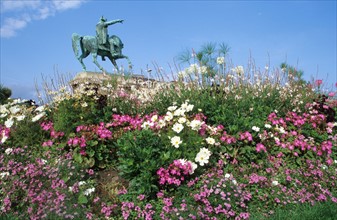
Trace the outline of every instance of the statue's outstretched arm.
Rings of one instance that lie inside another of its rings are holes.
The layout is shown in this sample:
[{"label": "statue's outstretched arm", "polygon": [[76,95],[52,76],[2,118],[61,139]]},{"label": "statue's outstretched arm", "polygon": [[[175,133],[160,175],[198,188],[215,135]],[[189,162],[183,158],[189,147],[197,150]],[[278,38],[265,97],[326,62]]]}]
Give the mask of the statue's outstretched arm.
[{"label": "statue's outstretched arm", "polygon": [[108,21],[104,23],[106,26],[112,25],[116,23],[123,23],[124,20],[120,19],[116,19],[118,20]]}]

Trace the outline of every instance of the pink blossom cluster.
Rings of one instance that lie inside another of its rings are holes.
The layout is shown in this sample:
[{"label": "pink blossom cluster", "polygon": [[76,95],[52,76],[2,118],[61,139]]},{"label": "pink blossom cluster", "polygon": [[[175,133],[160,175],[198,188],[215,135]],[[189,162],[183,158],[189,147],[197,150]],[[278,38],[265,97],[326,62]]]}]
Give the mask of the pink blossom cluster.
[{"label": "pink blossom cluster", "polygon": [[112,132],[108,129],[109,125],[108,124],[106,125],[102,122],[98,124],[100,125],[83,125],[77,126],[76,131],[78,133],[86,133],[95,134],[101,139],[108,139],[112,138]]},{"label": "pink blossom cluster", "polygon": [[225,130],[220,138],[220,141],[225,142],[223,143],[229,144],[236,143],[236,141],[237,141],[235,137],[228,134],[227,133]]},{"label": "pink blossom cluster", "polygon": [[117,206],[116,204],[110,205],[108,205],[103,202],[102,201],[101,208],[102,206],[101,211],[101,213],[107,218],[111,217],[111,216],[116,208]]},{"label": "pink blossom cluster", "polygon": [[134,220],[135,219],[141,219],[150,220],[155,219],[154,216],[155,212],[153,209],[154,207],[149,203],[145,204],[144,208],[142,210],[141,206],[136,205],[132,202],[122,202],[122,208],[121,206],[123,219],[130,219],[130,215],[133,211],[134,212],[137,214],[132,216]]},{"label": "pink blossom cluster", "polygon": [[124,127],[122,128],[126,131],[133,130],[140,130],[143,123],[144,119],[142,118],[138,115],[134,117],[127,115],[112,114],[112,122],[108,124],[108,126],[117,127]]},{"label": "pink blossom cluster", "polygon": [[247,140],[248,141],[252,141],[253,139],[252,134],[247,131],[244,132],[239,134],[239,138],[237,138],[241,141]]},{"label": "pink blossom cluster", "polygon": [[106,128],[104,123],[102,122],[96,127],[95,131],[99,138],[102,139],[108,139],[112,138],[112,132],[108,129]]},{"label": "pink blossom cluster", "polygon": [[249,176],[249,184],[253,184],[263,182],[267,182],[267,178],[263,176],[261,176],[257,175],[259,174],[253,173]]},{"label": "pink blossom cluster", "polygon": [[50,134],[51,139],[46,141],[42,143],[42,146],[45,147],[52,146],[56,140],[63,137],[64,136],[64,132],[59,131],[61,132],[55,131],[55,130],[53,126],[53,122],[42,122],[40,125],[43,130],[45,131],[49,131],[49,136]]},{"label": "pink blossom cluster", "polygon": [[274,125],[279,125],[285,128],[286,128],[286,123],[283,118],[279,118],[275,112],[272,112],[270,115],[269,113],[268,120],[269,121]]},{"label": "pink blossom cluster", "polygon": [[192,171],[192,167],[191,163],[187,161],[188,162],[183,163],[179,160],[174,160],[172,164],[171,163],[167,169],[166,169],[162,167],[157,171],[157,174],[159,178],[159,184],[161,185],[165,185],[165,184],[169,185],[173,185],[180,186],[183,181],[184,181],[186,176],[190,175]]},{"label": "pink blossom cluster", "polygon": [[[66,194],[68,187],[60,173],[60,168],[50,166],[48,162],[40,158],[33,159],[28,156],[32,154],[27,146],[23,148],[14,148],[10,156],[12,159],[8,160],[4,155],[0,155],[0,173],[10,173],[10,175],[3,176],[0,180],[0,183],[2,192],[0,196],[3,200],[3,206],[0,212],[1,216],[10,213],[19,218],[20,219],[25,219],[29,216],[30,219],[46,219],[50,213],[63,219],[70,218],[74,218],[79,214],[68,209],[70,199]],[[29,158],[21,162],[15,158],[22,157]],[[61,159],[66,163],[67,159],[63,158]],[[22,209],[19,207],[26,207],[26,209]],[[21,206],[17,206],[19,202]],[[69,171],[72,171],[70,167]]]},{"label": "pink blossom cluster", "polygon": [[[327,155],[327,162],[331,161],[330,156],[332,153],[333,144],[336,143],[329,139],[325,140],[321,140],[320,143],[316,141],[312,138],[308,138],[301,130],[296,131],[294,130],[289,130],[289,128],[293,126],[300,127],[305,126],[303,125],[308,124],[312,126],[312,131],[316,131],[317,133],[326,132],[332,133],[333,123],[325,123],[325,116],[321,114],[317,114],[316,115],[317,111],[311,114],[303,113],[302,115],[298,115],[293,112],[289,112],[285,118],[285,120],[279,117],[274,113],[269,115],[268,119],[272,124],[277,125],[281,124],[285,131],[281,132],[277,130],[272,133],[267,133],[266,131],[260,136],[264,139],[274,139],[271,137],[277,137],[274,142],[278,146],[284,149],[290,150],[296,156],[300,156],[294,149],[299,149],[303,152],[311,151],[320,156]],[[268,140],[264,141],[267,145]]]},{"label": "pink blossom cluster", "polygon": [[82,137],[78,137],[70,138],[69,139],[67,142],[68,146],[76,147],[79,146],[80,148],[80,154],[84,156],[86,155],[85,149],[86,145],[87,147],[86,140],[82,135]]},{"label": "pink blossom cluster", "polygon": [[46,131],[50,131],[50,134],[51,138],[56,139],[60,138],[64,136],[64,132],[59,131],[61,132],[55,131],[55,130],[53,126],[53,123],[51,122],[42,122],[41,125],[42,129]]}]

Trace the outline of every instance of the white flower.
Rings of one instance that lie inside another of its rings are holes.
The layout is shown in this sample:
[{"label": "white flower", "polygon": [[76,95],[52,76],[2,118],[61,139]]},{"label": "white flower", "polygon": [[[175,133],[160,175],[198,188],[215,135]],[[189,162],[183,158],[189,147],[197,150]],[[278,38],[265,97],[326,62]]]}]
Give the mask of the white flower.
[{"label": "white flower", "polygon": [[199,71],[199,66],[196,64],[191,64],[189,68],[188,67],[188,72],[191,73],[198,73]]},{"label": "white flower", "polygon": [[176,132],[177,133],[179,133],[183,130],[184,126],[183,125],[179,123],[175,123],[172,128],[172,130]]},{"label": "white flower", "polygon": [[199,166],[204,166],[204,164],[206,164],[210,161],[208,161],[211,154],[211,153],[208,149],[204,148],[201,148],[199,152],[196,156],[195,161],[199,163],[201,165]]},{"label": "white flower", "polygon": [[201,66],[200,69],[201,74],[207,74],[207,67],[205,66]]},{"label": "white flower", "polygon": [[182,142],[179,136],[173,136],[175,137],[171,138],[171,143],[175,148],[179,148],[179,146]]},{"label": "white flower", "polygon": [[8,111],[6,107],[4,106],[6,105],[0,105],[0,113],[2,114],[6,114],[7,116]]},{"label": "white flower", "polygon": [[279,132],[282,134],[286,133],[285,132],[285,130],[282,126],[279,128]]},{"label": "white flower", "polygon": [[89,105],[85,102],[80,105],[84,108],[88,106]]},{"label": "white flower", "polygon": [[193,110],[194,106],[195,105],[189,104],[186,109],[186,112],[189,112]]},{"label": "white flower", "polygon": [[198,131],[200,128],[202,124],[203,123],[199,120],[194,120],[192,121],[191,122],[189,126],[193,129],[192,130]]},{"label": "white flower", "polygon": [[168,111],[173,111],[177,109],[177,106],[170,106],[169,108],[168,106]]},{"label": "white flower", "polygon": [[158,115],[154,115],[151,117],[151,121],[154,122],[158,120]]},{"label": "white flower", "polygon": [[237,185],[237,181],[234,179],[233,178],[232,183],[235,185]]},{"label": "white flower", "polygon": [[187,162],[190,162],[192,169],[190,172],[190,174],[193,174],[195,170],[198,166],[196,163],[189,161]]},{"label": "white flower", "polygon": [[279,185],[279,182],[275,180],[273,182],[272,180],[272,185],[275,186]]},{"label": "white flower", "polygon": [[95,191],[95,188],[90,188],[84,191],[84,195],[88,196],[89,195]]},{"label": "white flower", "polygon": [[212,154],[211,153],[207,148],[201,148],[199,152],[200,153],[207,155],[208,157]]},{"label": "white flower", "polygon": [[265,124],[265,128],[267,128],[268,129],[272,127],[270,124]]},{"label": "white flower", "polygon": [[70,193],[71,191],[72,193],[73,187],[68,187]]},{"label": "white flower", "polygon": [[205,163],[206,165],[209,161],[207,160],[209,160],[209,156],[206,155],[199,152],[196,156],[195,161],[199,163],[201,165],[199,166],[204,166]]},{"label": "white flower", "polygon": [[40,106],[36,108],[35,111],[40,112],[44,111],[45,107],[44,106]]},{"label": "white flower", "polygon": [[85,184],[85,181],[81,181],[77,184],[80,186]]},{"label": "white flower", "polygon": [[9,108],[9,111],[12,113],[10,114],[15,114],[19,112],[20,112],[21,109],[17,106],[13,106]]},{"label": "white flower", "polygon": [[16,118],[18,121],[22,121],[25,117],[25,115],[19,115],[21,116],[17,116]]},{"label": "white flower", "polygon": [[329,168],[325,165],[323,165],[321,166],[323,170],[325,170]]},{"label": "white flower", "polygon": [[8,156],[13,150],[12,148],[7,148],[5,151],[5,152]]},{"label": "white flower", "polygon": [[178,120],[179,123],[182,124],[186,122],[186,118],[184,117],[180,117]]},{"label": "white flower", "polygon": [[178,109],[174,111],[174,116],[184,116],[185,112],[186,111],[181,108]]},{"label": "white flower", "polygon": [[148,121],[144,122],[141,126],[141,128],[146,129],[147,129],[153,126],[154,125],[153,122],[149,122]]},{"label": "white flower", "polygon": [[160,119],[158,122],[158,126],[161,128],[163,128],[166,124],[164,120]]},{"label": "white flower", "polygon": [[334,160],[334,163],[337,164],[337,160]]},{"label": "white flower", "polygon": [[253,130],[257,132],[261,131],[260,130],[260,128],[256,126],[253,126],[252,129]]},{"label": "white flower", "polygon": [[217,64],[221,65],[224,64],[225,58],[223,57],[217,57]]},{"label": "white flower", "polygon": [[180,78],[181,79],[186,77],[187,75],[186,71],[179,71],[178,74],[178,78]]},{"label": "white flower", "polygon": [[228,173],[226,173],[224,177],[227,179],[230,178],[231,175]]},{"label": "white flower", "polygon": [[244,69],[243,66],[238,66],[236,67],[230,70],[232,70],[232,71],[237,73],[237,75],[242,75],[244,73]]},{"label": "white flower", "polygon": [[9,138],[5,135],[5,131],[2,132],[2,137],[1,142],[2,144],[6,142],[5,141]]},{"label": "white flower", "polygon": [[6,176],[9,176],[9,172],[2,172],[4,173],[0,173],[0,179],[2,179]]},{"label": "white flower", "polygon": [[187,160],[185,159],[178,159],[179,162],[183,165],[185,165],[187,162]]},{"label": "white flower", "polygon": [[14,124],[14,121],[12,117],[8,119],[5,121],[5,125],[8,129],[9,128]]},{"label": "white flower", "polygon": [[44,112],[42,112],[40,113],[34,117],[32,118],[32,122],[35,122],[41,119],[46,113]]},{"label": "white flower", "polygon": [[165,121],[171,121],[173,118],[173,114],[171,112],[167,112],[165,117],[164,118]]},{"label": "white flower", "polygon": [[208,137],[207,139],[206,137],[206,142],[211,145],[214,145],[215,143],[215,139],[210,137]]}]

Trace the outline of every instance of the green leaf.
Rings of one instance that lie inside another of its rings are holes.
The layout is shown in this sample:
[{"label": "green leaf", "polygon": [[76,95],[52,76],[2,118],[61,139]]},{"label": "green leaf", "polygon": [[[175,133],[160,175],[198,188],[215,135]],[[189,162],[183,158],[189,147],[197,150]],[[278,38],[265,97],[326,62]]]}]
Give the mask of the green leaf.
[{"label": "green leaf", "polygon": [[89,156],[89,157],[93,157],[95,153],[95,151],[91,149],[87,149],[86,152]]},{"label": "green leaf", "polygon": [[78,203],[81,204],[86,204],[88,201],[85,195],[81,194],[80,194],[78,198]]}]

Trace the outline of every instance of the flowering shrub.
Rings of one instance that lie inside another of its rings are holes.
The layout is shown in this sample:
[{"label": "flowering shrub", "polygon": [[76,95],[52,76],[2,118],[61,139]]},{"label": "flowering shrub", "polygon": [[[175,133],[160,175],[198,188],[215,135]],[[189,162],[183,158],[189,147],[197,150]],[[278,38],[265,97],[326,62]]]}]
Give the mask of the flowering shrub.
[{"label": "flowering shrub", "polygon": [[[84,179],[86,175],[84,171],[76,168],[76,166],[71,159],[71,156],[67,155],[61,156],[56,159],[50,157],[48,150],[42,158],[32,158],[30,150],[27,146],[22,148],[8,148],[5,153],[0,155],[0,178],[1,192],[0,196],[1,200],[0,204],[1,208],[0,215],[11,214],[19,218],[25,218],[28,216],[32,219],[45,219],[57,217],[57,218],[70,219],[76,217],[81,218],[85,217],[82,209],[87,208],[83,204],[87,203],[81,198],[85,196],[89,197],[92,192],[85,187],[81,189],[75,186],[81,184],[75,181],[80,179]],[[73,194],[67,189],[71,186]]]},{"label": "flowering shrub", "polygon": [[[99,89],[92,89],[88,83],[73,94],[64,88],[55,94],[51,104],[38,107],[19,100],[10,100],[0,107],[0,218],[27,219],[224,219],[252,219],[259,214],[265,217],[271,216],[277,209],[292,210],[294,206],[325,204],[337,205],[337,125],[335,92],[319,95],[323,82],[318,80],[311,85],[302,82],[300,72],[290,67],[271,73],[267,66],[263,71],[241,66],[229,68],[225,52],[218,57],[197,52],[195,56],[196,63],[189,66],[183,76],[179,76],[179,82],[172,83],[154,97],[143,97],[132,89],[121,89],[116,85],[105,84]],[[212,52],[211,44],[204,48]],[[335,216],[326,211],[327,218]]]},{"label": "flowering shrub", "polygon": [[116,158],[114,142],[112,140],[112,132],[107,128],[109,127],[102,122],[98,125],[90,125],[92,126],[81,125],[76,128],[76,133],[73,135],[69,135],[69,138],[67,142],[67,146],[69,147],[76,162],[83,164],[89,167],[95,167],[104,168],[112,163]]},{"label": "flowering shrub", "polygon": [[157,174],[159,178],[159,184],[161,185],[165,185],[165,184],[169,185],[173,185],[180,186],[182,182],[186,179],[186,176],[190,176],[189,175],[194,173],[194,169],[195,169],[197,165],[192,162],[181,159],[179,160],[174,160],[172,164],[171,163],[167,169],[161,168],[157,171]]}]

